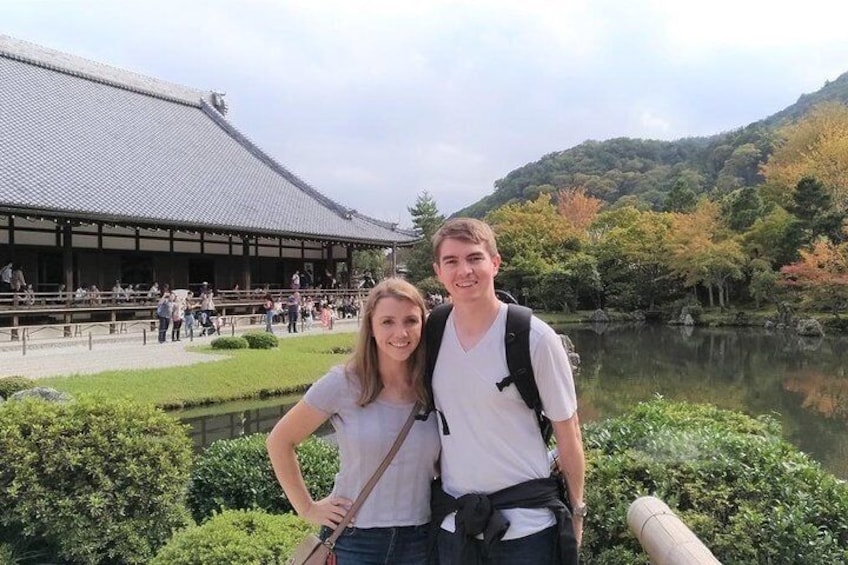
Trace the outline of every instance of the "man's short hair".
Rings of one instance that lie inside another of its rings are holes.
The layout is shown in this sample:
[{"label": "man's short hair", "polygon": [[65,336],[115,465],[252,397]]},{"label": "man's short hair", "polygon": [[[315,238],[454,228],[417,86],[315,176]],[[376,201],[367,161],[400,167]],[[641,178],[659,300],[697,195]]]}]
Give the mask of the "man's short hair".
[{"label": "man's short hair", "polygon": [[491,256],[498,255],[495,235],[491,227],[483,221],[472,218],[454,218],[448,220],[436,231],[431,240],[432,244],[434,260],[438,263],[441,244],[447,239],[455,239],[474,244],[482,244]]}]

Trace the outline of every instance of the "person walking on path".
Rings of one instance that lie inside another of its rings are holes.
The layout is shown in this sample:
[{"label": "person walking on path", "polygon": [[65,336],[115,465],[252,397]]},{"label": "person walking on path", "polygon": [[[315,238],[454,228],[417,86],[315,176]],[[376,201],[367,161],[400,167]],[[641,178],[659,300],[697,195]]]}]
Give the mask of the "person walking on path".
[{"label": "person walking on path", "polygon": [[[450,295],[452,303],[432,373],[432,389],[435,409],[441,414],[441,488],[434,486],[434,527],[441,526],[436,535],[439,561],[442,565],[528,563],[536,565],[576,563],[585,506],[583,502],[585,462],[577,415],[577,403],[571,367],[559,337],[548,325],[534,316],[531,320],[529,340],[531,365],[545,414],[551,421],[557,445],[559,466],[566,481],[573,515],[573,531],[567,531],[567,511],[559,496],[559,485],[550,473],[551,465],[536,413],[524,403],[516,386],[503,385],[504,376],[509,374],[505,347],[507,306],[498,300],[493,283],[501,265],[492,228],[477,219],[458,218],[447,221],[432,237],[435,273]],[[494,511],[481,519],[476,512],[487,499]],[[499,508],[497,502],[508,491],[513,494],[511,503]],[[491,529],[501,530],[483,540],[477,534]]]},{"label": "person walking on path", "polygon": [[[420,294],[411,284],[400,279],[387,279],[372,290],[368,298],[355,350],[347,364],[333,369],[310,387],[306,394],[275,426],[267,438],[267,448],[277,478],[296,512],[307,521],[322,526],[320,536],[326,540],[342,519],[391,446],[411,411],[428,403],[423,381],[424,355],[421,337],[426,309]],[[428,536],[430,516],[430,489],[439,456],[439,443],[435,414],[419,415],[396,455],[356,515],[354,527],[347,527],[334,545],[338,565],[389,563],[396,565],[425,565],[428,561]],[[328,419],[334,428],[339,448],[340,466],[332,492],[327,498],[316,501],[309,495],[294,449]]]}]

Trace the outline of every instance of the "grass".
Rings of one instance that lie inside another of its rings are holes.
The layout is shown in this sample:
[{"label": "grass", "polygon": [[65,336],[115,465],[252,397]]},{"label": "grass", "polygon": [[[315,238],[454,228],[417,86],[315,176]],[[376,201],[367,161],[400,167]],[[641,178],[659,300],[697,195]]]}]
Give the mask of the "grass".
[{"label": "grass", "polygon": [[219,354],[228,358],[221,361],[172,368],[108,371],[96,374],[40,379],[38,384],[74,394],[100,393],[113,397],[129,397],[139,402],[149,402],[166,409],[171,409],[210,404],[232,400],[280,395],[303,390],[333,366],[342,363],[349,355],[343,352],[353,346],[356,333],[340,333],[281,340],[279,348],[268,350],[213,350],[209,347],[197,347],[196,351]]}]

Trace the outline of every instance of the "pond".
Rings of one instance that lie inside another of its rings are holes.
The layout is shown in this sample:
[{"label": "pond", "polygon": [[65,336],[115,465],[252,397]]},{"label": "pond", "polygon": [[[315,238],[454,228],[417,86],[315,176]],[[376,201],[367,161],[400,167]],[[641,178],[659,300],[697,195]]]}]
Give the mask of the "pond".
[{"label": "pond", "polygon": [[[827,470],[844,479],[848,479],[848,337],[803,338],[788,332],[769,332],[758,329],[690,328],[655,325],[626,325],[582,326],[571,325],[558,330],[570,336],[582,361],[577,381],[581,420],[586,422],[622,414],[636,403],[660,395],[670,399],[709,403],[753,415],[771,414],[782,423],[785,438],[820,462]],[[215,439],[268,431],[297,397],[293,396],[251,402],[233,403],[174,413],[191,426],[195,446],[200,449]]]}]

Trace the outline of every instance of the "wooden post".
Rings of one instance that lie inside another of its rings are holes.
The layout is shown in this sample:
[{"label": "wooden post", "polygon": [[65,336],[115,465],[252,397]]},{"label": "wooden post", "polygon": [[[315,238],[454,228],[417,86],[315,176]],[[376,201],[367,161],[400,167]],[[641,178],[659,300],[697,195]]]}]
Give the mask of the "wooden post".
[{"label": "wooden post", "polygon": [[671,510],[662,500],[651,496],[639,497],[630,505],[627,515],[628,525],[648,555],[653,565],[722,565],[697,537]]}]

